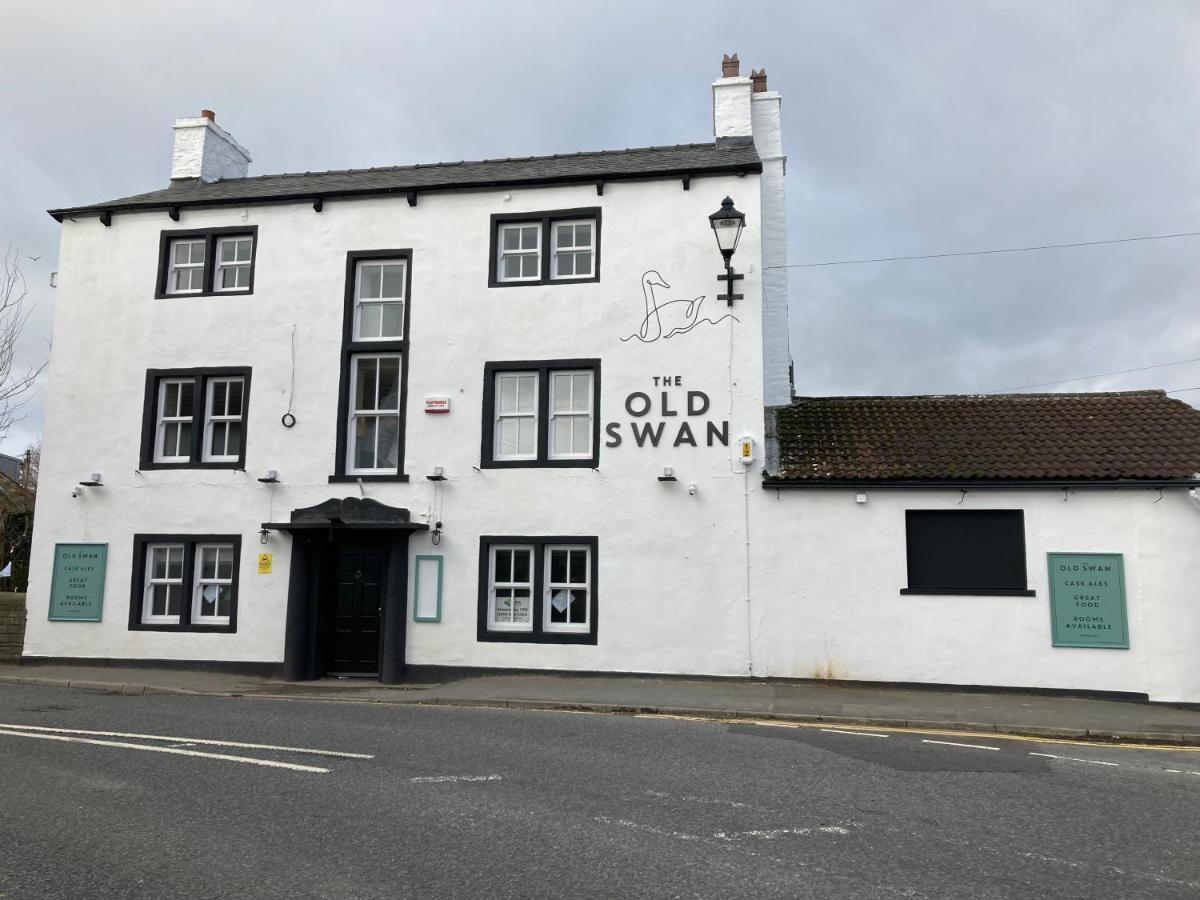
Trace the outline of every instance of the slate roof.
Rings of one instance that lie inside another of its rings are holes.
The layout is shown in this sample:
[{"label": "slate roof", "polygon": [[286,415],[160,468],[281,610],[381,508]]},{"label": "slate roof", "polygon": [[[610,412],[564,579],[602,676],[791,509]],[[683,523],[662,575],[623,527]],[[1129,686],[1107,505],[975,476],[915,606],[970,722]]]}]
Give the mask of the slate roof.
[{"label": "slate roof", "polygon": [[818,485],[823,482],[916,482],[1169,481],[1194,479],[1200,471],[1200,411],[1157,390],[1109,393],[918,396],[802,397],[775,413],[780,460],[777,474],[767,480]]},{"label": "slate roof", "polygon": [[91,205],[49,210],[53,218],[121,211],[163,209],[175,206],[215,206],[246,203],[298,201],[332,197],[573,183],[760,172],[763,166],[751,140],[726,139],[718,143],[687,144],[559,155],[305,173],[269,175],[219,180],[207,183],[196,180],[173,182],[168,188]]}]

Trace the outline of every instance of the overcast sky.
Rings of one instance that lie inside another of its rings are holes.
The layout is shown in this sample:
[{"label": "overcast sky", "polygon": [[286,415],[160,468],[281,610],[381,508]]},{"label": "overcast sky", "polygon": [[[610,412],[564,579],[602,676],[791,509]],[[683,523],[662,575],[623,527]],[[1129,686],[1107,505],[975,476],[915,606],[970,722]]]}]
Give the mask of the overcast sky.
[{"label": "overcast sky", "polygon": [[[47,356],[59,227],[43,211],[164,187],[168,182],[172,119],[208,107],[254,158],[252,174],[606,149],[711,140],[711,88],[723,52],[738,51],[744,67],[767,67],[770,87],[783,93],[792,264],[1027,246],[1200,231],[1200,2],[1063,0],[1027,2],[797,2],[437,2],[73,2],[0,0],[0,245],[19,245],[36,308],[22,343],[27,360]],[[986,392],[1200,357],[1200,237],[1024,253],[791,269],[791,342],[800,394]],[[1051,390],[1200,388],[1200,361],[1124,376],[1056,384]],[[40,394],[0,447],[17,453],[41,432]],[[1174,395],[1200,405],[1200,390]],[[97,355],[120,353],[120,346],[97,346]]]}]

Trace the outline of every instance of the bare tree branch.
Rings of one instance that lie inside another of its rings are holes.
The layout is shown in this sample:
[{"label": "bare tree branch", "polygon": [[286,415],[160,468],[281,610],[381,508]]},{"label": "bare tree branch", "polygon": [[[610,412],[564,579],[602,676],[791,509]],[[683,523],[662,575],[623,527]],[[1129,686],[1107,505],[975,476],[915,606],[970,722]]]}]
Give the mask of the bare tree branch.
[{"label": "bare tree branch", "polygon": [[17,345],[34,306],[25,304],[28,293],[27,284],[19,265],[19,249],[10,245],[4,254],[3,271],[0,275],[0,441],[4,438],[13,424],[20,419],[20,411],[30,398],[31,392],[46,363],[36,365],[27,364],[15,369]]}]

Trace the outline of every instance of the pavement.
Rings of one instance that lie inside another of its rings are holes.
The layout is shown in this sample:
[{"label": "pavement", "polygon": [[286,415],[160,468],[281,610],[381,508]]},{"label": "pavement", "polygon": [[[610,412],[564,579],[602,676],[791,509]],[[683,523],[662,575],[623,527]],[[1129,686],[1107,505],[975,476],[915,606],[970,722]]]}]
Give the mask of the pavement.
[{"label": "pavement", "polygon": [[350,678],[292,682],[215,672],[109,666],[0,664],[0,684],[38,685],[96,690],[127,694],[167,693],[391,704],[513,708],[690,716],[725,720],[742,718],[922,729],[938,729],[1084,740],[1200,746],[1200,708],[1122,699],[1006,691],[965,690],[845,683],[686,677],[646,677],[614,675],[530,674],[471,675],[438,683],[385,686],[369,680]]}]

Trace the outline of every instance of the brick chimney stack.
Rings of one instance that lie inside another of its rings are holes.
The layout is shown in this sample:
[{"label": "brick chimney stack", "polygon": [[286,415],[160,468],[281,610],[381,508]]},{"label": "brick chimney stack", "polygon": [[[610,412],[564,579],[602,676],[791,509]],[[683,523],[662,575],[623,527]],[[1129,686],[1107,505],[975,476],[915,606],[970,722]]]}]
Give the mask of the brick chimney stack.
[{"label": "brick chimney stack", "polygon": [[767,74],[764,68],[760,70],[755,70],[752,68],[751,76],[752,86],[752,93],[763,93],[767,91]]},{"label": "brick chimney stack", "polygon": [[722,78],[738,77],[740,68],[740,63],[736,52],[731,55],[727,54],[723,55],[722,68]]}]

